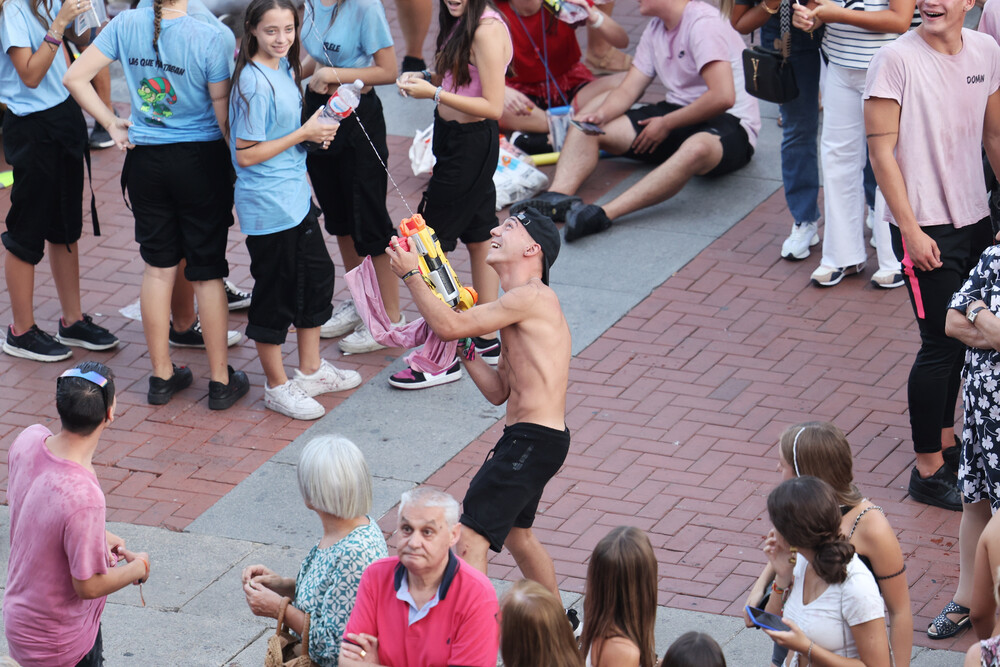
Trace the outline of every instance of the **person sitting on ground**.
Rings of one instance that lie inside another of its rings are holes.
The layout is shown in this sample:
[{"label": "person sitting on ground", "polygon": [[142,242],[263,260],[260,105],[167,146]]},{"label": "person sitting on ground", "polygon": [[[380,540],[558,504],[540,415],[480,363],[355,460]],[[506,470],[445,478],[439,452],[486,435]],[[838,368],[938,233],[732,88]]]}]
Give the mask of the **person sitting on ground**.
[{"label": "person sitting on ground", "polygon": [[717,642],[708,634],[695,631],[685,633],[672,643],[661,662],[660,667],[726,667],[726,661],[723,653]]},{"label": "person sitting on ground", "polygon": [[[967,652],[964,667],[1000,667],[1000,626],[993,629],[992,636],[980,637],[980,641],[972,645]],[[1000,588],[995,580],[987,571],[987,575],[991,581],[976,581],[977,586],[982,585],[982,591],[990,599],[990,605],[994,610],[1000,603]],[[973,603],[973,610],[976,611],[976,599]],[[977,633],[981,627],[976,625]],[[995,535],[991,539],[996,540]],[[999,571],[997,579],[1000,579]],[[977,589],[977,597],[980,590]]]},{"label": "person sitting on ground", "polygon": [[[543,0],[502,0],[496,3],[510,27],[514,58],[505,80],[504,110],[499,122],[501,130],[522,132],[514,141],[515,145],[532,154],[552,151],[548,136],[549,128],[545,111],[551,107],[573,104],[576,109],[585,107],[595,97],[620,84],[625,75],[621,73],[597,79],[581,60],[581,52],[574,28],[543,8]],[[566,0],[587,8],[589,15],[587,22],[593,32],[599,32],[613,46],[623,48],[628,45],[628,34],[615,20],[584,0]]]},{"label": "person sitting on ground", "polygon": [[994,514],[980,536],[975,557],[972,600],[970,606],[970,617],[972,625],[979,639],[984,640],[1000,634],[1000,623],[997,618],[997,603],[995,594],[1000,584],[1000,514]]},{"label": "person sitting on ground", "polygon": [[584,603],[584,619],[581,640],[581,652],[585,655],[588,667],[654,667],[656,660],[654,629],[656,612],[657,580],[657,562],[648,538],[639,528],[622,526],[614,529],[596,545],[588,565]]},{"label": "person sitting on ground", "polygon": [[584,667],[584,662],[563,609],[561,600],[539,583],[526,579],[518,581],[503,597],[500,606],[500,649],[504,667]]},{"label": "person sitting on ground", "polygon": [[[512,214],[530,205],[557,222],[566,221],[565,238],[567,242],[608,229],[614,219],[675,196],[694,175],[720,176],[745,166],[752,157],[760,124],[758,104],[736,81],[743,81],[743,41],[716,8],[700,0],[650,0],[640,5],[640,14],[652,17],[641,37],[632,66],[620,85],[602,99],[594,100],[576,116],[576,120],[597,125],[602,133],[586,133],[572,126],[569,130],[550,190],[511,206]],[[574,194],[596,167],[600,150],[656,165],[643,179],[603,206],[585,205]],[[667,89],[666,101],[631,109],[657,76]]]},{"label": "person sitting on ground", "polygon": [[[499,300],[456,313],[421,280],[415,243],[405,252],[394,237],[389,250],[393,271],[403,279],[427,324],[441,340],[460,340],[462,362],[480,391],[493,405],[507,404],[505,429],[492,455],[475,475],[464,498],[461,522],[470,529],[463,532],[456,553],[485,575],[489,549],[499,553],[506,543],[525,577],[538,581],[558,596],[555,570],[551,559],[531,529],[544,488],[566,460],[571,438],[565,423],[566,396],[571,352],[571,335],[556,294],[549,286],[549,270],[559,254],[559,232],[550,219],[529,208],[491,230],[490,250],[485,262],[498,276],[505,293]],[[474,337],[500,329],[504,345],[495,370],[478,353]]]},{"label": "person sitting on ground", "polygon": [[[854,547],[859,557],[872,573],[886,605],[890,641],[895,667],[905,667],[909,665],[913,639],[913,622],[903,556],[898,540],[882,509],[863,496],[853,482],[853,457],[849,443],[840,429],[828,422],[808,422],[788,427],[779,439],[778,468],[783,481],[803,475],[812,475],[829,484],[836,494],[841,514],[840,531]],[[750,592],[746,604],[761,607],[764,595],[770,590],[775,577],[774,569],[768,564]],[[772,664],[780,664],[786,652],[777,648],[772,658]],[[749,618],[743,617],[748,627],[754,627]]]},{"label": "person sitting on ground", "polygon": [[397,556],[375,561],[362,576],[355,605],[348,622],[341,648],[340,665],[375,664],[391,667],[428,667],[432,665],[461,665],[467,667],[496,667],[498,647],[497,597],[489,579],[455,555],[452,549],[458,541],[461,531],[458,502],[448,494],[428,487],[421,487],[403,493],[398,511],[397,536]]},{"label": "person sitting on ground", "polygon": [[[100,622],[107,596],[133,583],[145,582],[149,575],[149,554],[129,552],[123,539],[105,529],[105,498],[91,462],[104,430],[113,422],[117,405],[113,371],[103,364],[88,360],[64,372],[56,381],[56,405],[62,428],[56,435],[40,424],[28,427],[11,443],[8,455],[9,473],[7,495],[10,508],[10,548],[3,604],[4,629],[11,657],[21,664],[41,666],[70,665],[97,667],[104,664]],[[126,565],[114,567],[121,559]]]},{"label": "person sitting on ground", "polygon": [[767,504],[769,518],[773,526],[765,541],[764,551],[775,572],[774,584],[765,611],[781,616],[790,629],[785,631],[763,630],[779,645],[798,653],[798,665],[811,664],[839,667],[861,663],[866,667],[889,667],[891,659],[884,618],[883,605],[874,577],[857,556],[854,548],[841,533],[841,517],[836,494],[830,485],[816,477],[801,476],[784,481],[769,494]]},{"label": "person sitting on ground", "polygon": [[257,616],[276,618],[285,604],[284,621],[295,633],[301,634],[306,614],[309,615],[309,655],[320,667],[337,666],[344,629],[353,607],[362,573],[373,562],[389,555],[381,529],[368,515],[371,511],[373,483],[367,463],[361,451],[350,441],[340,436],[326,436],[312,439],[302,451],[297,468],[299,489],[306,506],[317,514],[323,526],[323,537],[304,559],[295,579],[282,577],[263,565],[248,565],[241,574],[248,607]]}]

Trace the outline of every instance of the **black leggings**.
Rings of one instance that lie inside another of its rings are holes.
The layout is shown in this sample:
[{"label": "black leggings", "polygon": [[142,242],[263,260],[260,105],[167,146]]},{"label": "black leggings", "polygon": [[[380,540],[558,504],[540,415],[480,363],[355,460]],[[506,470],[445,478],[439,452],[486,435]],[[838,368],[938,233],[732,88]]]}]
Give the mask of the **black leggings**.
[{"label": "black leggings", "polygon": [[993,243],[993,232],[989,217],[974,224],[958,229],[949,224],[921,228],[937,243],[941,255],[942,267],[929,271],[922,271],[914,267],[904,247],[901,233],[896,225],[890,224],[893,251],[903,266],[904,277],[919,328],[921,344],[908,377],[908,402],[914,451],[919,454],[941,451],[941,430],[954,426],[957,401],[966,346],[960,341],[945,335],[945,321],[951,296],[962,286],[977,263],[983,250]]}]

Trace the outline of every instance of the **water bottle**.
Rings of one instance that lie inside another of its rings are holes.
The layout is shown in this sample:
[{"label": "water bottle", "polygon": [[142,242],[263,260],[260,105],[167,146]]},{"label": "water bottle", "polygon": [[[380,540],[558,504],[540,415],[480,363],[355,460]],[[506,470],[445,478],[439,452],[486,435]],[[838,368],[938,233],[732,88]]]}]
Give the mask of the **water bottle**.
[{"label": "water bottle", "polygon": [[579,5],[561,0],[544,0],[544,6],[555,16],[560,20],[575,28],[586,24],[589,17],[589,13],[587,9]]},{"label": "water bottle", "polygon": [[[325,125],[338,125],[355,110],[360,101],[360,93],[365,84],[359,79],[352,83],[340,85],[322,108],[318,121]],[[309,152],[324,150],[321,145],[315,142],[306,141],[301,144]]]}]

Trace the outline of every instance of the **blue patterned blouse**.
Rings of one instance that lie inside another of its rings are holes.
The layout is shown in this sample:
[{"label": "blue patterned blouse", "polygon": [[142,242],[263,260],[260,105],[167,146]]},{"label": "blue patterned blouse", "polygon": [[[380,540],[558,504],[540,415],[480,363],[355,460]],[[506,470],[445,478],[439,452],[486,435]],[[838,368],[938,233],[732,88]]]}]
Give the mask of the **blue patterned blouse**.
[{"label": "blue patterned blouse", "polygon": [[314,546],[302,563],[296,581],[295,607],[310,614],[309,649],[310,657],[321,667],[337,667],[341,640],[343,632],[355,603],[359,583],[363,572],[369,564],[388,555],[386,543],[378,524],[369,517],[368,525],[358,527],[334,545],[323,549]]}]

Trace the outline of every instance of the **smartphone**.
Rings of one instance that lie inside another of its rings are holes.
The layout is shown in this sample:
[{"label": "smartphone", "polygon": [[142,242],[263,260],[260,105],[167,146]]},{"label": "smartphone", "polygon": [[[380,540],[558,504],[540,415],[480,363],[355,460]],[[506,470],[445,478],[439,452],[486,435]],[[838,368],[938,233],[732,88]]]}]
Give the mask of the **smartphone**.
[{"label": "smartphone", "polygon": [[595,124],[587,122],[578,121],[574,119],[570,119],[569,121],[572,125],[586,134],[591,135],[604,135],[605,131]]},{"label": "smartphone", "polygon": [[746,605],[745,609],[749,617],[754,624],[759,627],[776,631],[787,631],[791,630],[790,626],[784,623],[779,616],[749,605]]}]

